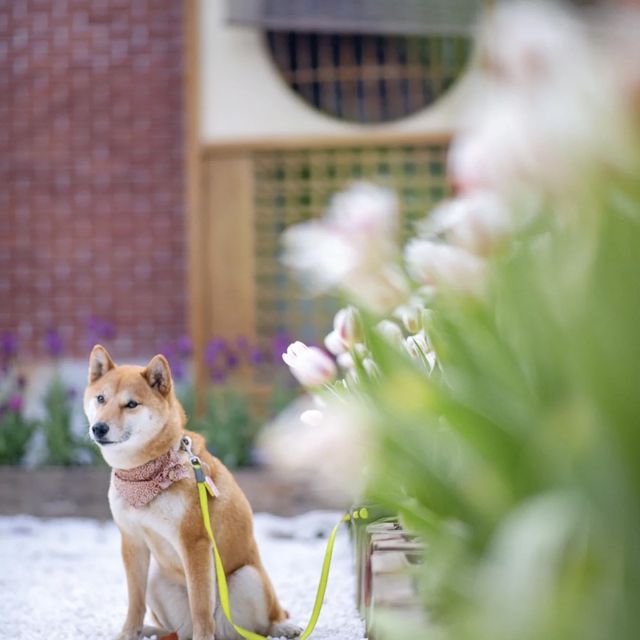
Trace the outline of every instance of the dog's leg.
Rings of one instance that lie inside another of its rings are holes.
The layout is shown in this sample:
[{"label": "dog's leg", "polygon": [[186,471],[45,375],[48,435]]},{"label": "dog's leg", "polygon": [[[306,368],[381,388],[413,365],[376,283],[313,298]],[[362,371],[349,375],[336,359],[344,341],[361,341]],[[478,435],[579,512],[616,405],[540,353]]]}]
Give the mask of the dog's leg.
[{"label": "dog's leg", "polygon": [[157,633],[158,637],[175,631],[180,639],[192,637],[193,633],[188,595],[186,587],[173,581],[163,573],[152,557],[147,594],[147,601],[153,622],[163,629],[164,633]]},{"label": "dog's leg", "polygon": [[[229,598],[231,607],[231,612],[234,623],[246,629],[265,635],[269,627],[267,603],[261,578],[257,570],[252,566],[247,565],[237,570],[228,577]],[[221,606],[218,606],[215,613],[216,627],[216,640],[236,640],[240,638],[226,618]]]},{"label": "dog's leg", "polygon": [[122,532],[121,551],[125,568],[128,593],[128,612],[121,633],[117,636],[117,640],[138,640],[142,631],[146,608],[145,599],[148,574],[150,553],[146,544],[142,541]]},{"label": "dog's leg", "polygon": [[210,542],[207,538],[192,539],[183,539],[183,558],[191,616],[193,627],[193,635],[192,640],[214,640],[215,627],[214,612],[216,597],[216,586],[213,568],[213,555]]},{"label": "dog's leg", "polygon": [[268,631],[268,635],[274,637],[280,637],[293,638],[299,636],[302,632],[302,628],[289,620],[289,614],[281,607],[270,579],[264,568],[260,565],[259,570],[268,605],[268,612],[270,624]]},{"label": "dog's leg", "polygon": [[298,625],[292,622],[288,618],[279,622],[275,622],[271,624],[268,631],[268,635],[274,638],[279,638],[283,637],[288,638],[296,638],[302,633],[303,629]]}]

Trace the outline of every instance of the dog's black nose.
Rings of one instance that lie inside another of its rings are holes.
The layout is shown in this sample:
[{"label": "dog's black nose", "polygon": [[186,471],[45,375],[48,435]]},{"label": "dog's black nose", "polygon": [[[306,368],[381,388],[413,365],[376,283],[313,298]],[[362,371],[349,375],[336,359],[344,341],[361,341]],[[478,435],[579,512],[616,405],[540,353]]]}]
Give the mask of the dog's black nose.
[{"label": "dog's black nose", "polygon": [[109,430],[109,426],[104,422],[100,422],[92,425],[92,431],[94,435],[97,439],[101,439],[107,434]]}]

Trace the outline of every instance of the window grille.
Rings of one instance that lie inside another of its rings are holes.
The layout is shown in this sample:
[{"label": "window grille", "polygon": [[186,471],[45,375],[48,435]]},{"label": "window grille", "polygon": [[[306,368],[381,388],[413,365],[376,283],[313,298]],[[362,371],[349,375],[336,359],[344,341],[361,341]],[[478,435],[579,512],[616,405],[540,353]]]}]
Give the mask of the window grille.
[{"label": "window grille", "polygon": [[310,343],[320,344],[330,329],[333,315],[340,303],[332,297],[308,298],[296,282],[295,278],[280,262],[282,233],[287,227],[322,215],[332,195],[357,180],[371,180],[394,189],[400,199],[401,239],[406,240],[412,231],[415,222],[425,217],[428,207],[442,199],[447,193],[444,165],[446,149],[444,145],[425,145],[421,146],[401,147],[259,151],[254,156],[255,247],[256,319],[258,340],[266,344],[274,335],[285,334]]},{"label": "window grille", "polygon": [[357,34],[302,33],[295,31],[269,31],[266,35],[268,47],[275,65],[288,86],[314,108],[339,119],[367,124],[393,121],[417,112],[430,105],[452,86],[466,65],[470,49],[469,39],[462,35],[404,36]]}]

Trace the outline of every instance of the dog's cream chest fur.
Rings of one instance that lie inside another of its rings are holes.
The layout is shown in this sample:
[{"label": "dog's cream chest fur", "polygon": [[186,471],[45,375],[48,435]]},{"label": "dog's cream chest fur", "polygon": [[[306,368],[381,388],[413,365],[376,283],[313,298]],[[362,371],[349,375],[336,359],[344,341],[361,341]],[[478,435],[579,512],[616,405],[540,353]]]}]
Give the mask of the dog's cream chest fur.
[{"label": "dog's cream chest fur", "polygon": [[182,566],[178,523],[182,522],[187,508],[186,502],[181,492],[175,491],[164,491],[148,504],[139,508],[133,507],[125,501],[111,483],[108,495],[111,509],[114,519],[121,530],[126,531],[132,538],[144,541],[150,550],[152,555],[165,573],[170,574],[172,578],[179,582],[184,582],[184,574]]}]

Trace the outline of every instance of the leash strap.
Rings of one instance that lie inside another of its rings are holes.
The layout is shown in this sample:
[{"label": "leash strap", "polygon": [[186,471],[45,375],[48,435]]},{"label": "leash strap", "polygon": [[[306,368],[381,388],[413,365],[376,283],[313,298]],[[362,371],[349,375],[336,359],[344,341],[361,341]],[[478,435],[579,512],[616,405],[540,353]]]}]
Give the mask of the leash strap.
[{"label": "leash strap", "polygon": [[[237,633],[246,640],[268,640],[263,636],[235,624],[232,620],[228,587],[223,565],[211,526],[208,504],[208,492],[213,495],[207,483],[199,459],[193,455],[190,460],[195,474],[204,526],[213,548],[218,591],[221,606],[226,617]],[[353,519],[366,519],[368,515],[367,509],[363,508],[344,515],[340,521],[335,525],[329,537],[324,557],[321,574],[311,617],[307,626],[299,637],[299,640],[306,640],[314,630],[322,608],[328,580],[334,544],[340,525]]]},{"label": "leash strap", "polygon": [[226,617],[237,633],[247,640],[266,640],[264,636],[245,629],[234,623],[232,619],[230,605],[228,587],[224,570],[219,551],[211,528],[208,504],[207,486],[203,477],[201,481],[198,478],[198,470],[204,476],[200,465],[192,462],[196,476],[200,504],[204,525],[213,548],[217,581],[218,594],[223,611]]}]

